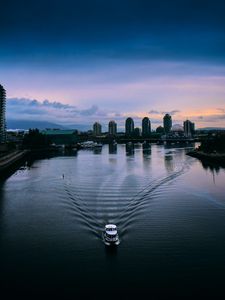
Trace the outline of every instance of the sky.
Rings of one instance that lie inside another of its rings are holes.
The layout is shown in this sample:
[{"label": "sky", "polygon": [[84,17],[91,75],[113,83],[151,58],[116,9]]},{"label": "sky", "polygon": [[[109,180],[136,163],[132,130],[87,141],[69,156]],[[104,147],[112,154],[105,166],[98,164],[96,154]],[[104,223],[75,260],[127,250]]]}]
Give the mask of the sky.
[{"label": "sky", "polygon": [[0,30],[1,34],[0,47],[0,82],[7,90],[7,118],[17,120],[43,120],[63,124],[91,124],[96,121],[106,125],[112,119],[116,120],[121,128],[129,115],[135,119],[135,126],[140,126],[142,117],[149,116],[153,129],[162,124],[163,114],[172,113],[173,123],[181,124],[187,118],[196,123],[196,127],[225,127],[225,0],[160,0],[156,1],[150,0],[70,0],[58,1],[9,0],[1,3]]}]

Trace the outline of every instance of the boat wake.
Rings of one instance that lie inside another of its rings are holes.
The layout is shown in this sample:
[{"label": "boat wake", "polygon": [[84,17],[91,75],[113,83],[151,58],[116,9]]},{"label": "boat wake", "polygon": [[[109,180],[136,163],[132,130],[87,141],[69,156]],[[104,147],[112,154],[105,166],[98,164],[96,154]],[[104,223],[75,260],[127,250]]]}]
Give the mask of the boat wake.
[{"label": "boat wake", "polygon": [[100,188],[96,191],[95,187],[89,189],[84,186],[82,190],[80,184],[76,187],[70,179],[64,180],[64,186],[67,197],[70,201],[70,210],[72,207],[72,212],[86,228],[88,230],[107,245],[102,232],[104,227],[107,223],[112,223],[117,224],[120,236],[120,240],[124,236],[128,229],[130,224],[134,223],[137,216],[144,209],[151,204],[152,200],[156,199],[163,187],[164,191],[166,186],[171,187],[171,184],[179,177],[187,171],[190,167],[190,161],[185,163],[170,174],[162,178],[162,177],[156,179],[147,184],[133,196],[127,196],[126,191],[129,187],[127,186],[124,190],[124,187],[118,179],[118,184],[108,186],[108,184],[113,182],[107,179],[107,187],[104,183],[104,189]]}]

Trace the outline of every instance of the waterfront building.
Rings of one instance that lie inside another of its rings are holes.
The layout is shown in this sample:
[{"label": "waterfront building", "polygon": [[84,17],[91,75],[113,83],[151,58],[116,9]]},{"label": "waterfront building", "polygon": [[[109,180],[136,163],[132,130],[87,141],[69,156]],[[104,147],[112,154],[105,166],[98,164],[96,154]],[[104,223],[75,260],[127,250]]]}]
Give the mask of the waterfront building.
[{"label": "waterfront building", "polygon": [[138,127],[137,126],[134,130],[133,136],[136,137],[140,137],[141,135],[141,129]]},{"label": "waterfront building", "polygon": [[165,116],[163,118],[163,123],[165,134],[167,134],[171,131],[172,125],[172,118],[169,114],[165,114]]},{"label": "waterfront building", "polygon": [[174,124],[171,129],[171,130],[170,134],[174,137],[183,137],[184,135],[184,130],[182,125],[178,124]]},{"label": "waterfront building", "polygon": [[100,123],[96,122],[93,124],[93,135],[96,136],[97,136],[101,135],[102,131],[102,127]]},{"label": "waterfront building", "polygon": [[5,112],[6,96],[6,92],[3,86],[0,83],[0,143],[5,143],[6,139],[6,125]]},{"label": "waterfront building", "polygon": [[158,126],[156,129],[156,133],[163,134],[164,132],[164,128],[162,126]]},{"label": "waterfront building", "polygon": [[70,130],[52,129],[47,129],[40,132],[44,135],[51,141],[51,143],[58,145],[69,145],[77,143],[79,141],[78,136],[78,131],[76,130]]},{"label": "waterfront building", "polygon": [[151,133],[151,123],[149,118],[148,117],[144,117],[142,120],[142,137],[149,137]]},{"label": "waterfront building", "polygon": [[185,137],[192,137],[194,135],[195,131],[195,124],[192,122],[188,120],[184,121],[183,125],[184,129],[184,133]]},{"label": "waterfront building", "polygon": [[133,136],[134,132],[134,123],[133,119],[129,117],[129,118],[126,119],[125,126],[125,132],[126,136],[130,137]]},{"label": "waterfront building", "polygon": [[108,125],[108,131],[109,135],[114,136],[117,134],[117,125],[115,121],[113,120],[111,120]]}]

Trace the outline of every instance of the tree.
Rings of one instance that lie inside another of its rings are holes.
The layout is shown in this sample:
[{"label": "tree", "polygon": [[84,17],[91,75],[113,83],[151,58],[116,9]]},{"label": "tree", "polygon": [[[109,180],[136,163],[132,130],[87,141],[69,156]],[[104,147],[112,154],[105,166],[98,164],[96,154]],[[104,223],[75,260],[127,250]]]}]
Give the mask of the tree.
[{"label": "tree", "polygon": [[40,133],[38,129],[29,129],[29,132],[26,134],[25,135],[23,141],[23,146],[26,148],[32,149],[36,149],[46,147],[50,145],[50,141],[48,137],[47,136]]}]

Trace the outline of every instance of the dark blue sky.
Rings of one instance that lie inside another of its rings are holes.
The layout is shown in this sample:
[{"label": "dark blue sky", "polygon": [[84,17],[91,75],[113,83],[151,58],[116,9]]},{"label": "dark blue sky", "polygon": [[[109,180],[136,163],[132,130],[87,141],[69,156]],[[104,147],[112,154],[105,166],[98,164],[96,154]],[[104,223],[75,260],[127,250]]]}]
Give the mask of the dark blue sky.
[{"label": "dark blue sky", "polygon": [[[0,27],[1,31],[0,52],[0,82],[5,85],[9,97],[36,99],[40,101],[46,99],[76,106],[82,111],[93,106],[109,111],[108,115],[113,117],[113,113],[122,113],[147,112],[153,109],[163,110],[176,110],[181,111],[189,108],[193,111],[199,109],[204,103],[206,110],[213,110],[210,101],[216,103],[217,107],[223,108],[225,91],[223,87],[225,74],[225,0],[160,0],[156,1],[146,0],[119,0],[109,1],[103,0],[25,1],[9,1],[1,2],[0,13]],[[130,111],[126,110],[129,101]],[[195,106],[198,100],[200,106]]]},{"label": "dark blue sky", "polygon": [[224,60],[225,48],[225,0],[204,1],[200,0],[182,0],[174,1],[162,0],[158,1],[144,0],[122,0],[106,1],[102,0],[64,1],[42,1],[30,1],[5,1],[1,3],[1,16],[0,20],[1,36],[1,46],[0,55],[5,58],[14,59],[19,57],[27,59],[35,53],[36,59],[45,57],[47,60],[46,54],[51,54],[55,56],[72,55],[85,55],[128,58],[177,58],[219,60]]}]

